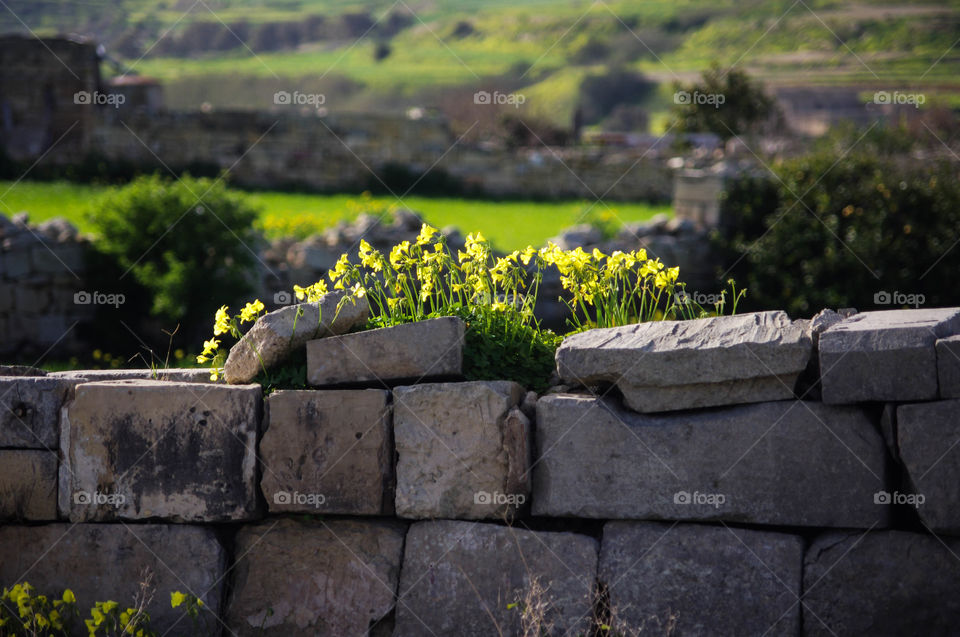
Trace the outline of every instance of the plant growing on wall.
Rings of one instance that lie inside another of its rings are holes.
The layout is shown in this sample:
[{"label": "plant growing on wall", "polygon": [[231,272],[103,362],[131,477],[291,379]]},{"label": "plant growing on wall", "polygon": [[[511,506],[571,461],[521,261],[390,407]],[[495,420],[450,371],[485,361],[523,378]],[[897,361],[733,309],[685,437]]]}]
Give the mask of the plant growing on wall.
[{"label": "plant growing on wall", "polygon": [[[345,252],[328,275],[329,281],[322,279],[306,287],[293,286],[299,301],[316,302],[333,288],[346,292],[338,306],[366,297],[372,310],[367,328],[385,327],[443,316],[458,316],[467,323],[465,372],[469,379],[511,379],[535,389],[544,387],[554,366],[554,353],[562,338],[541,326],[533,313],[546,268],[556,267],[569,298],[564,299],[571,312],[570,327],[574,331],[668,318],[695,318],[709,313],[683,295],[678,268],[668,268],[657,259],[649,259],[644,249],[607,255],[597,250],[587,253],[581,248],[565,251],[552,244],[540,250],[531,247],[498,257],[482,234],[469,234],[464,249],[453,255],[439,230],[424,223],[416,240],[400,242],[386,255],[362,240],[355,261]],[[198,363],[213,363],[212,378],[216,380],[226,355],[217,336],[228,334],[239,340],[244,323],[256,321],[265,307],[259,300],[248,303],[234,316],[225,305],[216,312],[213,338],[205,342]],[[733,290],[733,310],[744,292]],[[714,310],[716,314],[724,311],[725,295]]]}]

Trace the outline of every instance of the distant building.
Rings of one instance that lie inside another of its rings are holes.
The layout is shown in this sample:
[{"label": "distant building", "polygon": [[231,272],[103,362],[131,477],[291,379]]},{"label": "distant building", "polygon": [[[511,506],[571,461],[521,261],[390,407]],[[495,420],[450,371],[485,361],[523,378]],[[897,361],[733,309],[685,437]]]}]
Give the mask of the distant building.
[{"label": "distant building", "polygon": [[38,158],[56,145],[57,151],[51,161],[68,162],[84,154],[88,147],[96,116],[93,102],[102,89],[99,70],[99,61],[95,45],[89,41],[69,38],[37,38],[21,35],[0,35],[0,136],[5,151],[11,158],[21,160]]}]

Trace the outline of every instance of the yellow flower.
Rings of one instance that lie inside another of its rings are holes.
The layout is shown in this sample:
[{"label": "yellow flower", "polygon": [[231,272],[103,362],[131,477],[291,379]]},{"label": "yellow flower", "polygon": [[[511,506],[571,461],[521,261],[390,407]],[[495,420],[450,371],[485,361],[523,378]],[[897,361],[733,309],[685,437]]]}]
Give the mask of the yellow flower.
[{"label": "yellow flower", "polygon": [[219,378],[219,369],[215,367],[211,368],[210,379],[212,381],[217,381]]},{"label": "yellow flower", "polygon": [[263,311],[264,307],[263,302],[256,300],[253,302],[248,302],[240,313],[240,323],[255,321],[261,311]]},{"label": "yellow flower", "polygon": [[307,289],[295,284],[293,288],[295,296],[299,301],[303,301],[307,293]]},{"label": "yellow flower", "polygon": [[187,595],[179,591],[174,591],[176,592],[171,592],[171,607],[176,608],[183,604],[187,600]]},{"label": "yellow flower", "polygon": [[359,283],[355,283],[351,289],[351,293],[354,297],[358,298],[362,298],[366,295],[366,291],[364,287]]},{"label": "yellow flower", "polygon": [[76,599],[74,594],[71,589],[66,589],[63,593],[62,598],[65,603],[76,603]]},{"label": "yellow flower", "polygon": [[539,252],[531,246],[528,246],[520,255],[520,259],[524,265],[529,265],[531,259]]},{"label": "yellow flower", "polygon": [[423,223],[419,234],[416,240],[416,245],[425,245],[431,242],[434,236],[438,233],[437,229],[432,227],[425,223]]},{"label": "yellow flower", "polygon": [[228,306],[224,305],[216,312],[215,319],[215,323],[213,332],[215,336],[227,333],[230,331],[230,317],[228,313]]}]

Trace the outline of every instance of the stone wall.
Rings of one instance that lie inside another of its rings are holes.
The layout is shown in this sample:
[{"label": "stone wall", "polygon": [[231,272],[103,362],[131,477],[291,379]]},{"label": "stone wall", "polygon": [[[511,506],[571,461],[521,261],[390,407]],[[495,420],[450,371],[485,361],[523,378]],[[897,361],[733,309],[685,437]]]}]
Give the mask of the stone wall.
[{"label": "stone wall", "polygon": [[960,507],[957,415],[960,395],[960,308],[818,315],[809,321],[790,321],[782,311],[588,331],[568,338],[557,353],[556,385],[539,397],[512,382],[462,380],[463,331],[446,319],[309,341],[306,347],[310,389],[262,394],[260,386],[212,384],[203,371],[79,372],[0,377],[0,587],[25,579],[55,595],[69,585],[86,608],[96,599],[130,600],[145,567],[153,570],[158,593],[150,612],[162,634],[193,634],[190,620],[166,598],[172,589],[196,594],[205,601],[206,634],[269,635],[588,634],[600,622],[628,634],[951,635],[960,619]]},{"label": "stone wall", "polygon": [[76,326],[92,319],[96,301],[104,302],[106,298],[93,298],[97,291],[86,289],[88,243],[78,236],[76,228],[62,219],[56,219],[36,225],[29,224],[27,214],[21,213],[9,219],[0,213],[0,355],[22,358],[41,355],[55,347],[59,354],[75,352],[82,346]]}]

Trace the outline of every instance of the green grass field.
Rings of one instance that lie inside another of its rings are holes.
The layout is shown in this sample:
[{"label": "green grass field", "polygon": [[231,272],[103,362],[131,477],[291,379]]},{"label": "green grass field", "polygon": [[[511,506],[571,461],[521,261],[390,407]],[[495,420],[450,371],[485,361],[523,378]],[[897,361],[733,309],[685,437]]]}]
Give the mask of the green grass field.
[{"label": "green grass field", "polygon": [[[420,213],[426,221],[438,227],[456,226],[464,233],[481,231],[500,250],[512,250],[531,245],[542,245],[545,240],[577,222],[591,203],[574,201],[560,202],[499,201],[442,198],[409,197],[402,201],[404,205]],[[349,220],[356,215],[354,203],[361,201],[361,196],[347,194],[325,195],[260,191],[249,193],[250,202],[262,210],[260,223],[268,237],[287,235],[303,237],[330,227],[343,220]],[[68,219],[83,232],[90,232],[92,228],[88,215],[96,209],[96,200],[106,192],[106,187],[60,181],[54,182],[23,181],[15,185],[9,181],[0,181],[0,212],[8,216],[21,211],[28,212],[33,223],[60,216]],[[622,222],[645,220],[658,213],[670,213],[670,205],[638,203],[610,203],[608,208],[599,203],[592,210],[596,212],[609,211]],[[373,208],[398,204],[391,198],[373,198]]]}]

